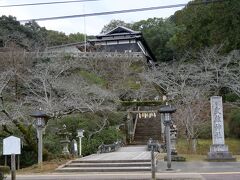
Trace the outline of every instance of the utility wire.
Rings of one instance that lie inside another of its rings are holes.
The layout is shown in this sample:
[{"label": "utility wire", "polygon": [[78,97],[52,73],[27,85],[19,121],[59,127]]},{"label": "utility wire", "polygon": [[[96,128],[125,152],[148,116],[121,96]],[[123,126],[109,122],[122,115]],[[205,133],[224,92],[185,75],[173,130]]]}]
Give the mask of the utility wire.
[{"label": "utility wire", "polygon": [[52,2],[40,3],[36,3],[20,4],[4,5],[0,5],[0,8],[13,7],[29,6],[33,6],[44,5],[61,4],[72,3],[78,3],[82,2],[95,1],[100,1],[98,0],[74,0],[70,1],[58,1]]},{"label": "utility wire", "polygon": [[76,15],[62,16],[53,17],[41,18],[30,19],[22,20],[18,20],[21,22],[38,21],[56,20],[61,19],[75,18],[84,17],[99,16],[103,15],[116,14],[126,13],[135,12],[148,11],[152,10],[165,9],[170,8],[183,7],[187,5],[198,5],[203,4],[214,3],[226,1],[230,1],[228,0],[216,0],[214,1],[201,2],[186,4],[188,3],[182,4],[169,5],[163,6],[149,7],[145,8],[133,9],[124,10],[112,11],[102,12],[96,13],[92,13]]}]

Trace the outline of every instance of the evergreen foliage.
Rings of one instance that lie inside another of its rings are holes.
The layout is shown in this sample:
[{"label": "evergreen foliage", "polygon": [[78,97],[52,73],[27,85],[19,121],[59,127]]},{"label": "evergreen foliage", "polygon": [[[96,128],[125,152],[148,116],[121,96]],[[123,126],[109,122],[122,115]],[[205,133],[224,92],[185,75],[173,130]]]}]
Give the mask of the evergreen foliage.
[{"label": "evergreen foliage", "polygon": [[230,116],[229,130],[231,131],[231,135],[234,137],[238,137],[239,139],[240,135],[240,109],[233,109]]},{"label": "evergreen foliage", "polygon": [[150,18],[146,20],[142,20],[138,22],[133,23],[132,28],[135,30],[141,31],[146,40],[148,44],[152,50],[158,61],[169,61],[173,60],[176,55],[175,54],[169,43],[170,40],[178,30],[180,28],[170,21],[171,20],[165,19],[165,20],[161,18]]},{"label": "evergreen foliage", "polygon": [[12,43],[24,49],[30,50],[34,50],[43,48],[45,45],[45,43],[46,29],[41,27],[35,22],[31,22],[24,24],[26,25],[22,25],[17,21],[15,17],[9,16],[1,16],[0,19],[0,46],[3,47],[10,46],[11,44]]},{"label": "evergreen foliage", "polygon": [[195,5],[190,5],[197,2],[201,2],[201,0],[194,0],[187,5],[184,9],[176,12],[171,18],[176,24],[178,27],[182,27],[182,30],[176,33],[174,37],[175,49],[182,53],[191,49],[194,51],[207,47],[211,47],[215,45],[223,45],[223,48],[221,49],[222,53],[227,53],[231,51],[236,49],[240,49],[240,0],[234,0],[222,1],[214,3],[210,3]]}]

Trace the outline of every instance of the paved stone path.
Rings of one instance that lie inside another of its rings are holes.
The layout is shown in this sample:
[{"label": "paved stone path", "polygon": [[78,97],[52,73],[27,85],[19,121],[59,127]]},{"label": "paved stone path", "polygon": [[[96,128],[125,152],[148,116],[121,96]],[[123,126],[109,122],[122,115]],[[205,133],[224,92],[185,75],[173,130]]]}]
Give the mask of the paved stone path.
[{"label": "paved stone path", "polygon": [[84,157],[78,160],[150,160],[151,158],[151,156],[150,151],[147,151],[147,146],[145,145],[140,145],[138,146],[133,146],[121,147],[118,151],[114,152],[98,154],[94,154],[89,156]]},{"label": "paved stone path", "polygon": [[147,150],[147,146],[140,145],[138,146],[133,146],[121,147],[118,151],[114,152],[98,154],[92,154],[92,155],[70,161],[66,164],[59,167],[56,171],[57,172],[67,173],[72,172],[126,172],[136,172],[145,171],[150,172],[151,170],[151,152]]}]

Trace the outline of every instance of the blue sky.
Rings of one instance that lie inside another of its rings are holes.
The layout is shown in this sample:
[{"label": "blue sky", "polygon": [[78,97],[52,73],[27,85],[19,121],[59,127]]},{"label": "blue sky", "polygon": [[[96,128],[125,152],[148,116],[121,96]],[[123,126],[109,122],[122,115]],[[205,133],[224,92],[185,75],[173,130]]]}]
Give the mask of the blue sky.
[{"label": "blue sky", "polygon": [[[70,15],[74,15],[86,13],[91,13],[109,11],[140,8],[158,6],[162,6],[169,5],[186,3],[191,0],[99,0],[95,1],[80,3],[58,4],[53,5],[33,6],[20,7],[2,8],[0,6],[0,15],[11,15],[16,16],[18,20],[39,18],[46,17],[50,17]],[[65,19],[59,20],[44,21],[38,22],[41,26],[44,26],[48,29],[60,31],[66,33],[66,34],[79,32],[82,33],[86,32],[89,35],[94,35],[99,34],[104,25],[108,24],[112,19],[118,19],[122,20],[126,22],[134,22],[145,19],[156,17],[160,17],[164,18],[168,17],[181,8],[174,8],[170,9],[163,9],[151,11],[129,13],[125,14],[108,15],[92,17],[85,17],[85,29],[84,26],[84,18]],[[30,3],[60,1],[65,1],[63,0],[0,0],[0,5],[17,4]]]}]

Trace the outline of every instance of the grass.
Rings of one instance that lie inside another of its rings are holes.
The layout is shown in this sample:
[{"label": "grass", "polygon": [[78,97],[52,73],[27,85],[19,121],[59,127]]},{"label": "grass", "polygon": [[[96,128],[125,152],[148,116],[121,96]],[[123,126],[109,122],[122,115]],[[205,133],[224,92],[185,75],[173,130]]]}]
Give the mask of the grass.
[{"label": "grass", "polygon": [[105,80],[102,78],[93,73],[85,71],[86,70],[83,70],[79,71],[79,74],[88,82],[92,84],[94,84],[102,86],[106,86],[106,82],[107,84],[106,80]]},{"label": "grass", "polygon": [[127,87],[133,90],[137,90],[140,89],[141,85],[136,78],[132,77],[130,77],[126,78],[126,79],[123,83],[123,87]]},{"label": "grass", "polygon": [[[199,139],[197,142],[197,150],[196,154],[202,155],[207,154],[207,153],[209,150],[209,148],[212,142],[210,139]],[[191,154],[193,153],[189,150],[187,142],[185,139],[178,139],[177,145],[177,149],[178,153],[183,154]]]},{"label": "grass", "polygon": [[133,72],[137,73],[141,73],[144,69],[144,65],[142,63],[138,62],[133,62],[130,67]]}]

